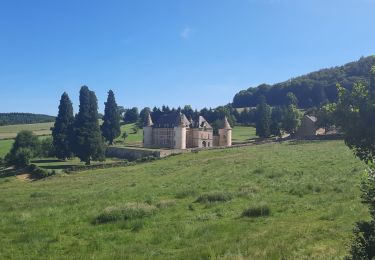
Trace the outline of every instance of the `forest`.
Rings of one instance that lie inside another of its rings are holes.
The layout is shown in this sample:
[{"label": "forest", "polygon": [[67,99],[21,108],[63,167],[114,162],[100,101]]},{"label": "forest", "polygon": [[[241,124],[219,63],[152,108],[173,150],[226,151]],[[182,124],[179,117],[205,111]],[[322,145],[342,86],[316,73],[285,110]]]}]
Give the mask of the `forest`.
[{"label": "forest", "polygon": [[347,89],[351,89],[354,84],[360,82],[365,84],[369,84],[371,66],[375,64],[375,56],[361,57],[358,61],[345,64],[346,65],[321,70],[302,76],[290,79],[284,82],[272,85],[262,84],[256,87],[251,87],[236,94],[233,99],[233,107],[237,108],[248,107],[254,107],[258,105],[261,96],[265,96],[267,103],[272,106],[276,106],[285,105],[288,101],[287,94],[292,93],[298,98],[298,107],[303,108],[319,107],[323,104],[337,101],[338,95],[336,85],[338,84]]},{"label": "forest", "polygon": [[41,123],[52,122],[55,120],[55,117],[47,115],[40,114],[24,113],[0,113],[0,126],[7,125],[29,124]]}]

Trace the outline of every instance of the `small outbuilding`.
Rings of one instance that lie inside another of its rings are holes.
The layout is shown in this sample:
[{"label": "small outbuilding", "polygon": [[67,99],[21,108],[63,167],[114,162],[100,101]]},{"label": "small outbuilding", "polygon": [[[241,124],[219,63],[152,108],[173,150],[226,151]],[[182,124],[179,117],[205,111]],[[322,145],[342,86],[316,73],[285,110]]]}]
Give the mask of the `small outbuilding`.
[{"label": "small outbuilding", "polygon": [[314,116],[305,115],[302,119],[301,121],[301,125],[297,131],[296,130],[295,136],[298,138],[300,138],[312,136],[321,135],[325,134],[325,132],[323,128],[318,128],[317,123],[317,118]]}]

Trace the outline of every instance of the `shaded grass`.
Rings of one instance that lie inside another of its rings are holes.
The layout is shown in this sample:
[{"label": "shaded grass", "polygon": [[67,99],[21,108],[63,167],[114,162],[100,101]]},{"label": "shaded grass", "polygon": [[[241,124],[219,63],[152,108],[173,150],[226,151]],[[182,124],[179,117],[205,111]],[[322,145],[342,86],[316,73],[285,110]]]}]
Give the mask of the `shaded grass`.
[{"label": "shaded grass", "polygon": [[196,200],[196,202],[203,203],[224,202],[226,202],[231,200],[232,199],[232,195],[231,194],[226,192],[214,191],[215,192],[206,193],[199,196]]},{"label": "shaded grass", "polygon": [[[354,224],[357,220],[369,218],[367,210],[360,202],[359,182],[361,173],[365,166],[353,157],[350,152],[340,140],[319,142],[300,142],[294,145],[287,143],[261,145],[221,150],[203,151],[197,154],[190,153],[129,167],[87,171],[70,175],[58,175],[36,182],[22,182],[12,176],[0,178],[0,259],[54,258],[145,259],[234,259],[338,259],[345,255]],[[158,210],[144,217],[111,221],[101,225],[92,225],[93,221],[111,205],[121,209],[130,202],[146,204],[146,200]],[[208,207],[204,204],[194,202],[199,195],[210,194],[216,191],[233,194],[233,198],[225,203],[213,203]],[[259,201],[265,201],[272,212],[268,217],[239,218],[245,209],[258,205]],[[304,194],[301,198],[289,192],[294,187],[303,187]],[[169,200],[175,200],[170,206]]]},{"label": "shaded grass", "polygon": [[250,206],[250,207],[245,209],[242,213],[242,217],[248,217],[252,218],[257,217],[265,217],[270,215],[271,214],[271,210],[268,205],[263,203],[264,204],[259,204]]}]

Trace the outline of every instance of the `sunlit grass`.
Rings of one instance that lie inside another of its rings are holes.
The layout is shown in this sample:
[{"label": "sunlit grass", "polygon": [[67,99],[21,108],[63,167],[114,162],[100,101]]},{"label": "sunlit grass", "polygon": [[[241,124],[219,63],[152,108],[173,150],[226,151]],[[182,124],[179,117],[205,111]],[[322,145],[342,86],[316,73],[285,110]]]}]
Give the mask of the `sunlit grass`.
[{"label": "sunlit grass", "polygon": [[[0,177],[0,259],[54,258],[171,259],[205,259],[209,258],[246,259],[339,259],[345,255],[355,221],[368,218],[368,212],[360,202],[359,181],[364,165],[354,158],[342,141],[325,141],[256,145],[247,147],[189,153],[135,166],[89,171],[68,175],[60,174],[39,181],[29,182],[13,177]],[[108,223],[97,224],[97,219],[103,213],[115,215]],[[128,209],[130,205],[139,205],[134,212]],[[142,208],[153,214],[138,213]],[[200,197],[208,199],[202,203],[197,201]]]}]

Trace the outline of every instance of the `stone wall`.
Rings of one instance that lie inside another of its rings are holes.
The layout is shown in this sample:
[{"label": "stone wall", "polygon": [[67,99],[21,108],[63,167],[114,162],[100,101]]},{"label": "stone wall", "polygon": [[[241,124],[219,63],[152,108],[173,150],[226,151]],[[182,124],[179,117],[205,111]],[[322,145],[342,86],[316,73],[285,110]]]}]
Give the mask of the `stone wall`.
[{"label": "stone wall", "polygon": [[106,151],[106,157],[113,158],[117,158],[130,160],[131,161],[147,157],[152,157],[161,158],[169,156],[173,154],[179,154],[185,151],[182,150],[174,149],[169,150],[165,149],[145,149],[141,148],[123,147],[108,147]]}]

